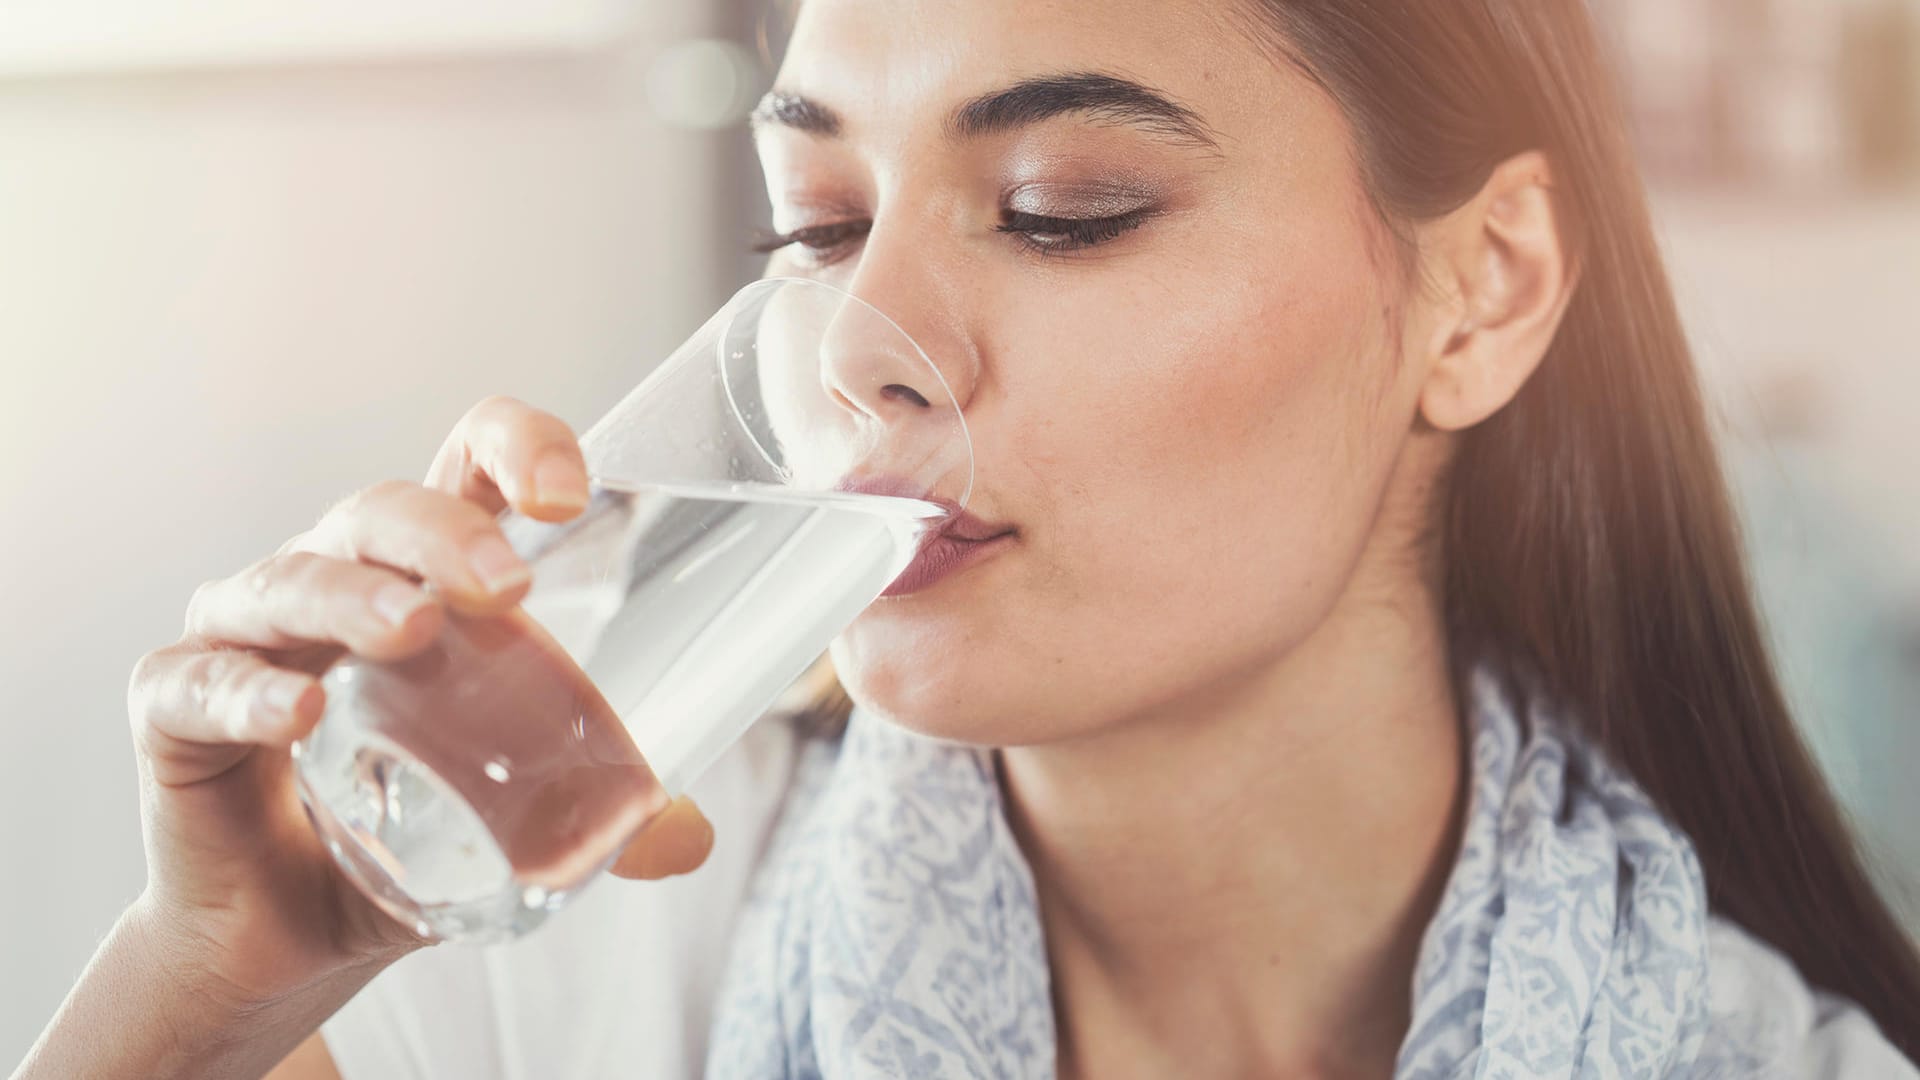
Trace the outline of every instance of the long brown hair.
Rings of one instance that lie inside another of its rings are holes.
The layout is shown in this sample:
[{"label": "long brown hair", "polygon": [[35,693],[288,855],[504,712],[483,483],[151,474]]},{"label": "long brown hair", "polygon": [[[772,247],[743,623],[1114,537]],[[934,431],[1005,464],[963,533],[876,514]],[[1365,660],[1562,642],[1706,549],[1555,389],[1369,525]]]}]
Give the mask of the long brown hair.
[{"label": "long brown hair", "polygon": [[1500,161],[1532,149],[1552,160],[1559,208],[1582,278],[1551,351],[1513,403],[1464,437],[1450,484],[1444,529],[1447,610],[1455,655],[1498,659],[1552,696],[1634,777],[1696,844],[1714,908],[1787,954],[1811,983],[1861,1003],[1904,1054],[1920,1059],[1920,956],[1871,883],[1840,811],[1791,719],[1762,635],[1727,490],[1611,80],[1584,0],[1259,0],[1282,48],[1339,101],[1355,131],[1374,200],[1390,221],[1413,222],[1450,212],[1477,194]]},{"label": "long brown hair", "polygon": [[[1558,207],[1582,276],[1562,327],[1542,365],[1512,404],[1464,436],[1448,490],[1443,535],[1450,642],[1456,656],[1496,661],[1546,693],[1640,782],[1698,849],[1713,908],[1785,953],[1812,984],[1859,1002],[1905,1055],[1920,1060],[1920,956],[1870,882],[1842,814],[1791,720],[1762,635],[1727,490],[1612,83],[1584,0],[1240,0],[1260,34],[1336,98],[1352,126],[1375,205],[1398,227],[1447,214],[1477,195],[1497,164],[1525,150],[1543,151],[1553,163]],[[829,679],[812,684],[833,703],[822,712],[844,716],[846,701]]]}]

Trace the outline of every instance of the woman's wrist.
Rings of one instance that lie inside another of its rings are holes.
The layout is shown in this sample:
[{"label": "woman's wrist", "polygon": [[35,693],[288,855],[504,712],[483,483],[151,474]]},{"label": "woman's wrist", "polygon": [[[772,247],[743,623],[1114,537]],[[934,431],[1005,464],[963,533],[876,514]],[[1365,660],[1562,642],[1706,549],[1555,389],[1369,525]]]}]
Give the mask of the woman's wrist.
[{"label": "woman's wrist", "polygon": [[384,963],[369,963],[322,974],[293,992],[269,999],[253,995],[220,976],[207,961],[207,939],[144,897],[125,910],[13,1080],[135,1075],[155,1080],[259,1077],[276,1064],[384,967]]}]

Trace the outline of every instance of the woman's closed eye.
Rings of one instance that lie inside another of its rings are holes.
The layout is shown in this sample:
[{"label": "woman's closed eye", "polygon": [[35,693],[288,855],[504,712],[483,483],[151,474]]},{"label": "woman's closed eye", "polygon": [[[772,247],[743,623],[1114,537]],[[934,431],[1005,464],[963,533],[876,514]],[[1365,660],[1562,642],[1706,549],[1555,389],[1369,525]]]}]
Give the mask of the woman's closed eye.
[{"label": "woman's closed eye", "polygon": [[1015,236],[1024,247],[1043,254],[1056,254],[1087,249],[1106,243],[1144,224],[1155,215],[1155,207],[1144,207],[1117,214],[1091,217],[1059,217],[1012,210],[1004,211],[1002,222],[995,231]]},{"label": "woman's closed eye", "polygon": [[871,227],[870,219],[855,219],[844,221],[805,226],[786,232],[766,232],[750,249],[758,254],[771,254],[790,248],[799,248],[813,266],[822,267],[837,261],[865,237]]},{"label": "woman's closed eye", "polygon": [[[1118,214],[1089,217],[1062,217],[1011,210],[1002,211],[1002,222],[994,227],[994,232],[1011,235],[1023,248],[1043,254],[1058,254],[1088,249],[1108,242],[1148,222],[1157,213],[1155,207],[1145,207]],[[800,227],[787,232],[767,232],[751,247],[755,253],[770,254],[790,248],[799,248],[813,266],[823,267],[838,261],[853,250],[871,230],[872,221],[864,218]]]}]

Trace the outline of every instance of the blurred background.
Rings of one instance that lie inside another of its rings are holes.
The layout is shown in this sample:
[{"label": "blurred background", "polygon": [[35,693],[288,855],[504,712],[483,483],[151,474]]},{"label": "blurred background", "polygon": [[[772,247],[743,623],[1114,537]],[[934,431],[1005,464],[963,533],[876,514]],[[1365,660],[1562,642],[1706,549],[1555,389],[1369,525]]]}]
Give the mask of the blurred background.
[{"label": "blurred background", "polygon": [[[419,477],[451,422],[482,395],[513,393],[584,427],[756,268],[744,250],[765,210],[740,118],[764,86],[755,33],[764,0],[347,0],[290,7],[233,0],[8,0],[0,5],[0,376],[0,641],[0,1064],[18,1060],[145,875],[123,692],[136,657],[173,639],[193,587],[258,559],[353,489],[385,476]],[[1920,558],[1920,316],[1920,0],[1591,0],[1617,47],[1666,247],[1743,505],[1763,602],[1800,715],[1910,924],[1920,922]]]}]

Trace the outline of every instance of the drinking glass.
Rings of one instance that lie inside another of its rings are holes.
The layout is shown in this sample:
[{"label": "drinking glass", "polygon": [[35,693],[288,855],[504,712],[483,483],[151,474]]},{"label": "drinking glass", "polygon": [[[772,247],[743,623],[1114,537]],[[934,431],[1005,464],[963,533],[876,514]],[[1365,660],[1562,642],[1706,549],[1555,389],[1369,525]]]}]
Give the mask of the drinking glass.
[{"label": "drinking glass", "polygon": [[593,485],[585,513],[558,525],[504,512],[501,528],[534,573],[529,596],[509,615],[485,618],[453,616],[431,649],[398,663],[344,657],[322,676],[328,703],[319,725],[294,747],[301,800],[340,867],[381,908],[431,938],[477,941],[510,940],[538,926],[609,865],[635,833],[732,743],[914,559],[971,492],[974,457],[960,408],[939,370],[897,324],[862,299],[813,279],[773,278],[750,283],[580,439]]}]

